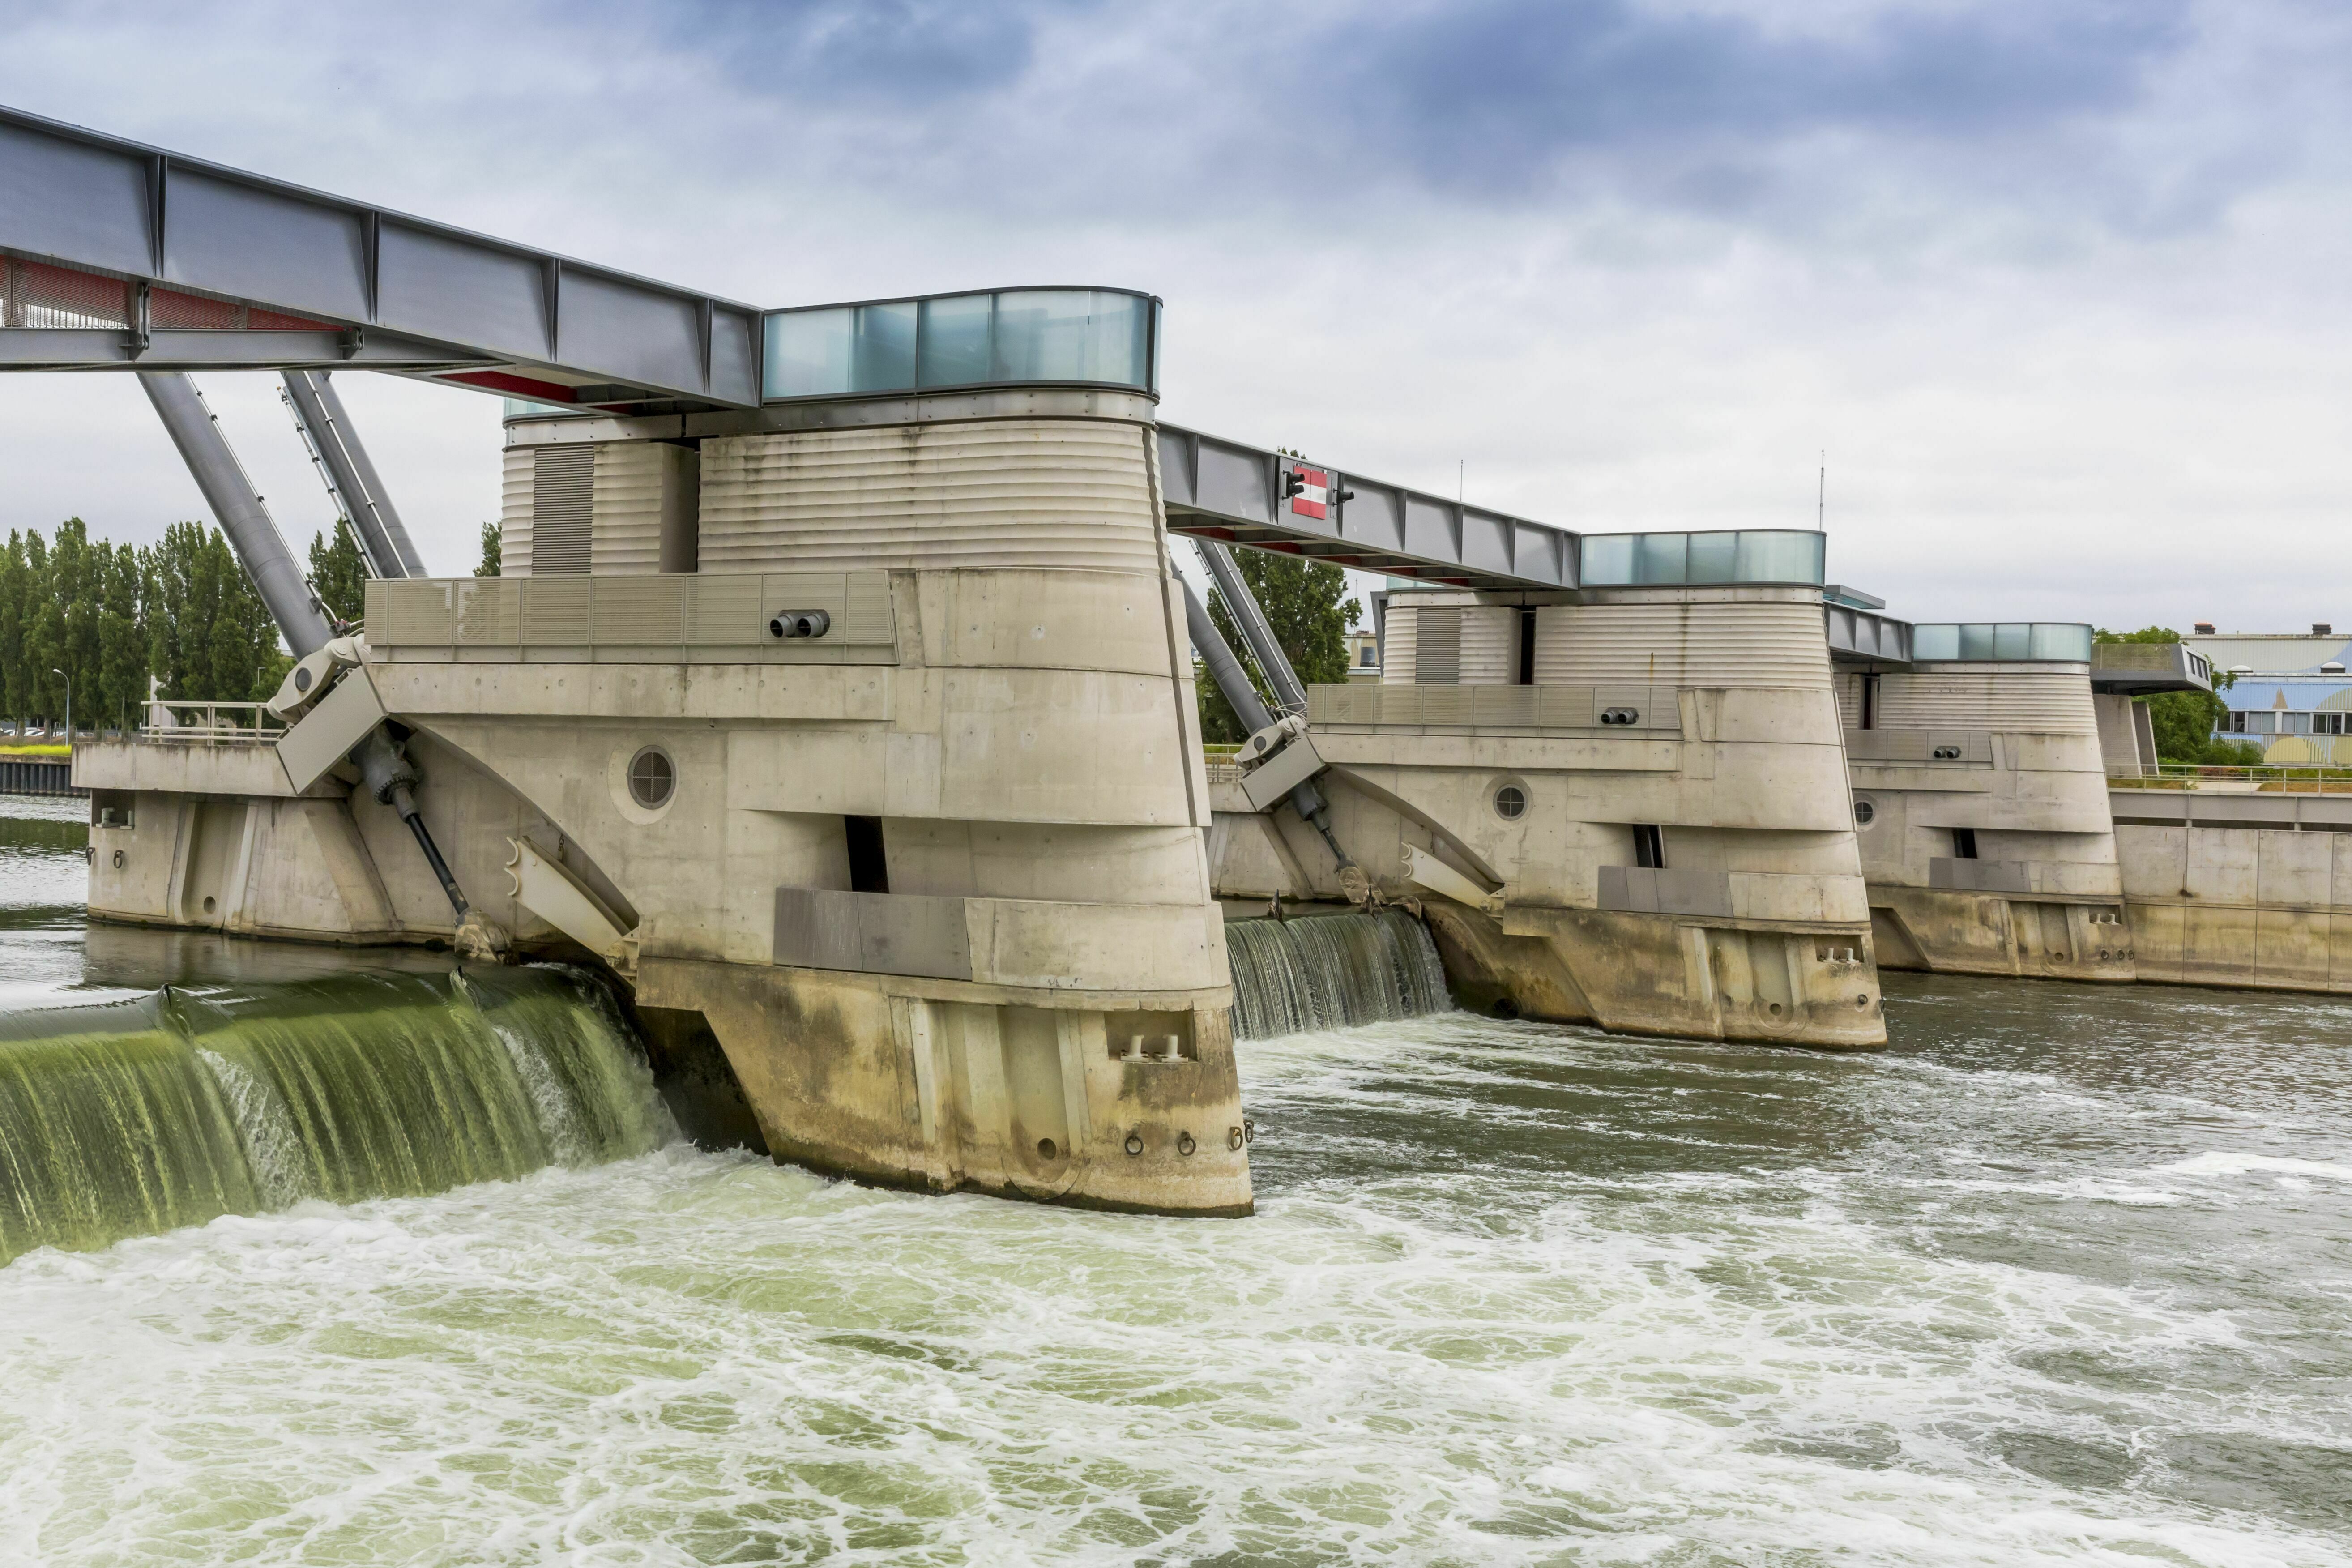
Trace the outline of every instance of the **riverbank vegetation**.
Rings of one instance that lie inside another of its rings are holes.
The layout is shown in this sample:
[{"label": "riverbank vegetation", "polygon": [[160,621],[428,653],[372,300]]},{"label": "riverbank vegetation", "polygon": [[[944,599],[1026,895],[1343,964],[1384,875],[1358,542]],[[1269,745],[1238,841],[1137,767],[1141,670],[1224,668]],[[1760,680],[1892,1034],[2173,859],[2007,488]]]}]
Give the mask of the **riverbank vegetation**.
[{"label": "riverbank vegetation", "polygon": [[[12,531],[0,551],[0,720],[11,721],[18,736],[36,722],[53,728],[66,718],[68,690],[78,729],[132,726],[154,677],[161,697],[182,701],[256,700],[272,693],[290,662],[275,626],[219,529],[191,521],[171,524],[157,543],[136,547],[92,538],[83,521],[74,517],[46,537],[37,531]],[[365,572],[350,526],[339,521],[333,538],[314,536],[309,552],[310,576],[331,614],[352,619],[361,615]]]},{"label": "riverbank vegetation", "polygon": [[[2264,755],[2259,744],[2222,741],[2214,734],[2229,711],[2227,703],[2212,691],[2165,692],[2134,700],[2147,710],[2159,762],[2171,763],[2238,766],[2262,763]],[[2152,626],[2131,632],[2095,631],[2095,640],[2101,643],[2175,644],[2181,640],[2180,634],[2167,627]],[[2216,691],[2227,689],[2235,679],[2224,670],[2214,671]]]}]

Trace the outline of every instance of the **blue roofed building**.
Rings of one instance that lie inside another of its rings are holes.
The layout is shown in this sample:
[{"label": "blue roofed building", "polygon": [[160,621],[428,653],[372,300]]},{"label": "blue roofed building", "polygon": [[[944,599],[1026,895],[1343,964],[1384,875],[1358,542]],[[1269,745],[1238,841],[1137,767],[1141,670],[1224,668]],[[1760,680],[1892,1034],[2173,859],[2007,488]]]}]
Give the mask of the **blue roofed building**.
[{"label": "blue roofed building", "polygon": [[2315,623],[2307,634],[2218,634],[2203,624],[2183,641],[2212,661],[2218,688],[2225,672],[2233,682],[2217,693],[2230,709],[2216,734],[2225,738],[2248,740],[2263,746],[2266,763],[2287,764],[2326,763],[2352,766],[2352,732],[2347,732],[2352,709],[2352,637],[2335,633],[2331,623]]}]

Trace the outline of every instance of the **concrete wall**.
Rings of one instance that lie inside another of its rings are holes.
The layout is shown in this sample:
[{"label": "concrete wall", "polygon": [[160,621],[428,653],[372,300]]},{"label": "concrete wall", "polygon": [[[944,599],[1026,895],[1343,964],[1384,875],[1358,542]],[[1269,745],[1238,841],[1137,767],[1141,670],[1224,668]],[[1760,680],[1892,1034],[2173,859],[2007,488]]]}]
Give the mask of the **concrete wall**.
[{"label": "concrete wall", "polygon": [[2332,795],[2118,789],[2111,796],[2139,978],[2163,982],[2305,991],[2352,992],[2352,798]]},{"label": "concrete wall", "polygon": [[[1926,666],[1878,675],[1874,729],[1848,732],[1853,801],[1872,818],[1857,829],[1882,964],[1947,972],[2119,981],[2132,978],[2132,940],[2122,925],[2120,871],[2107,805],[2105,763],[2086,665],[1985,662]],[[1840,710],[1858,724],[1862,673],[1841,672]],[[1976,856],[1966,858],[1955,833],[1972,833]]]}]

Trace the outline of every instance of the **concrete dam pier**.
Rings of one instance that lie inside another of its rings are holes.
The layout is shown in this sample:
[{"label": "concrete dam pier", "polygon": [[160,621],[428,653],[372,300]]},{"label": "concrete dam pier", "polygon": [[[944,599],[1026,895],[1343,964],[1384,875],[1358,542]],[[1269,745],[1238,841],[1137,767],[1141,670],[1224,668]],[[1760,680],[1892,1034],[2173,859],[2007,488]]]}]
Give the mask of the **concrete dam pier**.
[{"label": "concrete dam pier", "polygon": [[[373,581],[359,657],[341,679],[368,710],[396,717],[426,778],[417,804],[457,881],[523,952],[588,951],[632,984],[640,1007],[708,1023],[777,1156],[874,1181],[1160,1212],[1232,1214],[1250,1208],[1223,932],[1200,855],[1206,791],[1151,470],[1150,396],[1097,391],[953,404],[835,399],[822,410],[659,418],[520,416],[509,424],[505,573],[496,579]],[[307,714],[271,745],[223,732],[167,731],[80,750],[78,776],[99,794],[90,909],[109,918],[357,942],[445,937],[447,905],[397,820],[335,765],[297,788],[281,760],[317,720]],[[1087,302],[1098,320],[1146,317],[1150,300],[1119,294]]]},{"label": "concrete dam pier", "polygon": [[[1382,896],[1416,902],[1436,934],[1457,994],[1467,1005],[1619,1031],[1849,1048],[1879,1046],[1886,1037],[1822,626],[1817,533],[1585,536],[1583,588],[1537,595],[1413,587],[1387,595],[1381,682],[1313,688],[1306,716],[1334,784],[1327,791],[1336,836]],[[1215,781],[1212,865],[1221,898],[1345,899],[1346,877],[1294,814],[1253,811],[1245,774]],[[1675,584],[1634,583],[1636,561],[1720,552],[1725,569]]]},{"label": "concrete dam pier", "polygon": [[2073,624],[1915,625],[1909,667],[1843,671],[1838,694],[1853,778],[1854,814],[1880,962],[1888,967],[1965,973],[2128,982],[2136,975],[2091,679],[2092,627]]}]

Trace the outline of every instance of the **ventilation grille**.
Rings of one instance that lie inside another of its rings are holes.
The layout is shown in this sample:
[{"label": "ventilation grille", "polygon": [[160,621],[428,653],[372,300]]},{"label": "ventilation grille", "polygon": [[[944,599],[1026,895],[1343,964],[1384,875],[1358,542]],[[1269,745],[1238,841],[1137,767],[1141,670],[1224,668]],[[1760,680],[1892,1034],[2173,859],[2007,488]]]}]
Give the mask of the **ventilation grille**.
[{"label": "ventilation grille", "polygon": [[535,576],[588,574],[591,566],[592,502],[595,448],[586,444],[538,447],[535,457],[530,572]]}]

